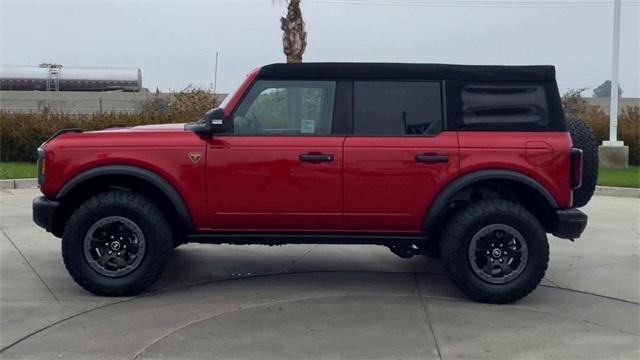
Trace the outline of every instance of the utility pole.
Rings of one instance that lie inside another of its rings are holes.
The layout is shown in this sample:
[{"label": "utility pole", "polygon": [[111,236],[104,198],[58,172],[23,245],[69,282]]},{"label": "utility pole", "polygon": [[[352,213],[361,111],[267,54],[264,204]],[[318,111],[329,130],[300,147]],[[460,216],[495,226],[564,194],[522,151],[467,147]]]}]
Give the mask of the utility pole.
[{"label": "utility pole", "polygon": [[610,99],[610,113],[609,140],[603,142],[599,149],[599,164],[604,167],[621,168],[628,168],[629,149],[622,141],[618,141],[617,135],[618,127],[619,77],[620,39],[621,0],[614,0],[613,19],[612,65],[612,69]]}]

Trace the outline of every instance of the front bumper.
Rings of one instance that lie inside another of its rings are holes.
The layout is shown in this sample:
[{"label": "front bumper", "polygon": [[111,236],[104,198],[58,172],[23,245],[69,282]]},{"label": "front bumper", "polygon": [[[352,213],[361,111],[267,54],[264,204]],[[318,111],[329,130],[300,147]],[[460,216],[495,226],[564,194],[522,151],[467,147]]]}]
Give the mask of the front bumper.
[{"label": "front bumper", "polygon": [[43,196],[41,196],[34,199],[32,204],[33,214],[33,221],[39,226],[43,228],[49,232],[53,231],[54,220],[56,211],[61,204],[57,201],[49,199]]},{"label": "front bumper", "polygon": [[572,239],[579,238],[586,227],[588,219],[588,215],[577,209],[564,209],[562,210],[556,210],[558,221],[556,229],[553,233],[556,237],[567,239]]}]

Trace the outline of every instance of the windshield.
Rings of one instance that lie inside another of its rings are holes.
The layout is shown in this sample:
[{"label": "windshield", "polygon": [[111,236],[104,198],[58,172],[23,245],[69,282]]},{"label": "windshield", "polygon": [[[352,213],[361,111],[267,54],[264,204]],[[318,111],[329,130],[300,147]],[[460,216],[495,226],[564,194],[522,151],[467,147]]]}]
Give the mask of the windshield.
[{"label": "windshield", "polygon": [[[260,68],[256,68],[251,72],[247,76],[247,77],[241,85],[232,92],[230,92],[216,108],[210,109],[200,121],[207,119],[209,115],[218,109],[223,109],[225,116],[229,115],[226,108],[233,99],[242,95],[250,86],[257,75]],[[237,100],[230,106],[234,107]],[[229,109],[230,111],[234,109]]]},{"label": "windshield", "polygon": [[198,120],[198,122],[202,122],[206,120],[214,111],[218,109],[223,109],[223,111],[229,102],[233,97],[238,90],[237,88],[236,90],[226,95],[222,101],[218,106],[211,109],[207,111],[203,117]]},{"label": "windshield", "polygon": [[237,88],[236,90],[226,95],[223,100],[219,105],[218,107],[224,109],[229,102],[232,97],[234,96],[237,91]]}]

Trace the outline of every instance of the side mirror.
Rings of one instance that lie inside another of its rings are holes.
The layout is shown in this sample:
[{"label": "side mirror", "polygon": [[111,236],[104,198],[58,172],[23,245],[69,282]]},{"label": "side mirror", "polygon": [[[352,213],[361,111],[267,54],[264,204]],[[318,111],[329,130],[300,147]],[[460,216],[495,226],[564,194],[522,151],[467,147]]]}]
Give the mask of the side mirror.
[{"label": "side mirror", "polygon": [[222,133],[225,131],[224,120],[224,110],[220,108],[216,108],[207,113],[202,119],[196,122],[189,123],[185,124],[185,130],[192,131],[198,134],[207,135],[211,135],[215,133]]}]

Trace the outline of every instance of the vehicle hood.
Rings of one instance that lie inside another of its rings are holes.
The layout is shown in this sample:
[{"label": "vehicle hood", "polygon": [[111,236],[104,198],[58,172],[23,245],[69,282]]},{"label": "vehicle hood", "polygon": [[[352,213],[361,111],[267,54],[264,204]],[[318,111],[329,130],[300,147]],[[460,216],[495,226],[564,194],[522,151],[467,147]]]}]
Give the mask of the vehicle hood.
[{"label": "vehicle hood", "polygon": [[170,124],[161,124],[143,125],[131,127],[113,127],[102,130],[85,132],[88,133],[96,133],[119,132],[177,132],[184,132],[184,123],[172,123]]},{"label": "vehicle hood", "polygon": [[102,130],[79,132],[70,132],[64,133],[52,139],[46,143],[46,149],[53,149],[54,147],[67,148],[95,148],[118,147],[127,147],[134,149],[141,147],[148,146],[162,147],[163,146],[189,146],[197,144],[201,142],[196,134],[190,131],[184,130],[184,124],[180,123],[171,124],[146,125],[130,127],[114,127]]}]

